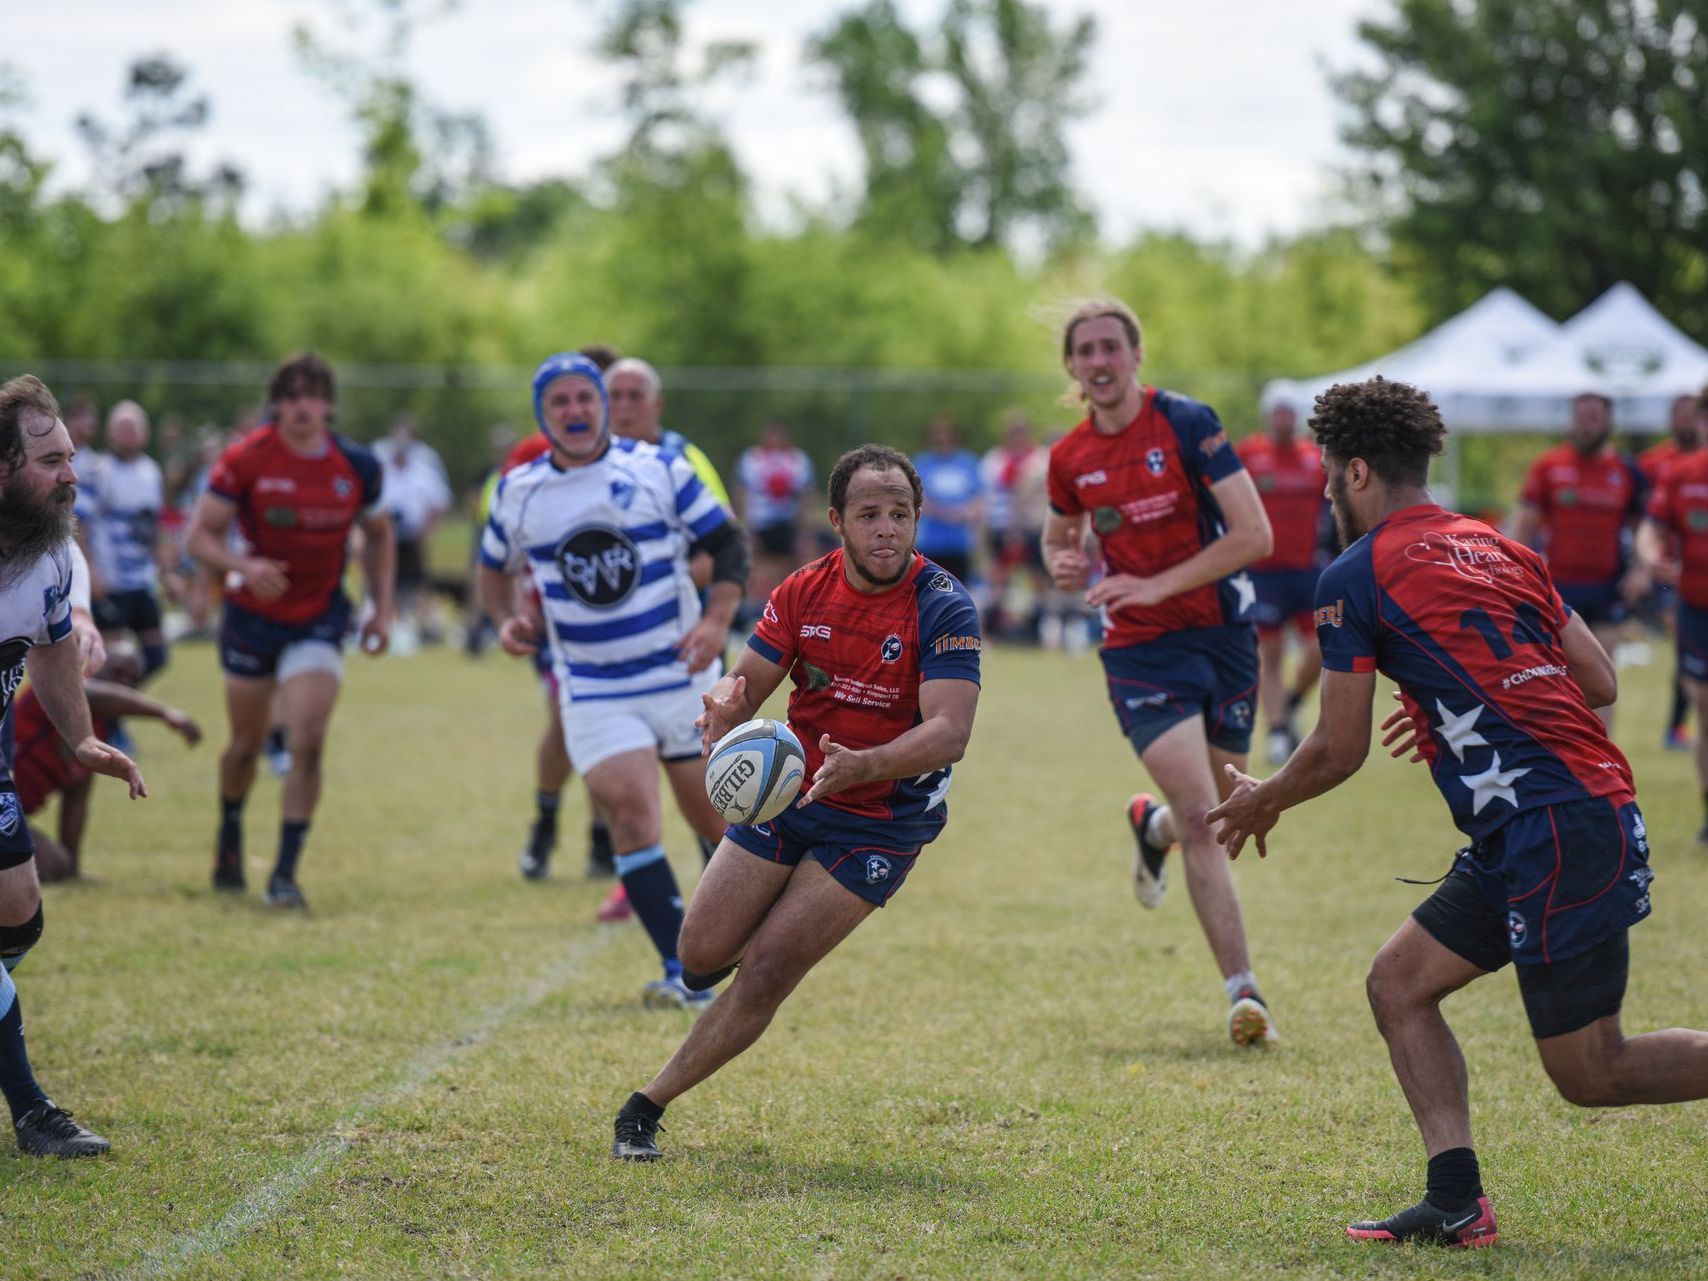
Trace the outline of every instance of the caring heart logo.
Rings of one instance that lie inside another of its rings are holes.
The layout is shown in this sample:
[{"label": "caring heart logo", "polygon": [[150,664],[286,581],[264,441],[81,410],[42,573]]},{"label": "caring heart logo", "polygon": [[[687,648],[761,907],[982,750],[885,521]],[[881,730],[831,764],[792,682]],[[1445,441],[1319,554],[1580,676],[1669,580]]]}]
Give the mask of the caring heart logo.
[{"label": "caring heart logo", "polygon": [[1493,584],[1495,575],[1521,574],[1522,570],[1510,558],[1493,535],[1460,536],[1430,530],[1419,541],[1406,546],[1405,555],[1410,561],[1452,568],[1459,576],[1484,585]]}]

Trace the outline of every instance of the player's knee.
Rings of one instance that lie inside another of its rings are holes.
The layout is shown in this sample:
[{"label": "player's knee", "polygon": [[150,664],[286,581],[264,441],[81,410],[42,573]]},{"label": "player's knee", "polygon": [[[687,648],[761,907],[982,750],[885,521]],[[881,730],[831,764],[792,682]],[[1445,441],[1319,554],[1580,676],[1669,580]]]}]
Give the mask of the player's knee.
[{"label": "player's knee", "polygon": [[1379,1026],[1383,1025],[1406,1006],[1408,998],[1406,977],[1402,967],[1385,951],[1377,954],[1366,977],[1366,993],[1368,1002]]},{"label": "player's knee", "polygon": [[734,992],[739,992],[742,1000],[753,1005],[773,1008],[781,1003],[798,982],[800,975],[795,972],[793,966],[772,954],[762,952],[744,957]]},{"label": "player's knee", "polygon": [[1576,1106],[1588,1108],[1620,1106],[1624,1101],[1614,1072],[1600,1065],[1589,1067],[1575,1064],[1569,1067],[1549,1063],[1548,1068],[1549,1076],[1562,1098]]},{"label": "player's knee", "polygon": [[33,915],[26,921],[20,924],[0,925],[0,962],[8,972],[13,971],[42,935],[44,927],[44,916],[42,904],[38,901]]}]

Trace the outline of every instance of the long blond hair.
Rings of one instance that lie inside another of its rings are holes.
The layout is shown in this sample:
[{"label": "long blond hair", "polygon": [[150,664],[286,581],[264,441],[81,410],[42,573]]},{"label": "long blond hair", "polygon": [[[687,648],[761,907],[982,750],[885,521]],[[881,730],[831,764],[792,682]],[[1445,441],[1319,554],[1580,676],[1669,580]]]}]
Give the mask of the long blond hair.
[{"label": "long blond hair", "polygon": [[[1134,350],[1138,351],[1142,345],[1142,327],[1135,313],[1127,304],[1111,295],[1095,295],[1076,303],[1061,324],[1061,354],[1064,367],[1071,373],[1071,356],[1073,336],[1078,325],[1086,321],[1099,318],[1112,318],[1117,320],[1125,331]],[[1076,380],[1068,389],[1061,403],[1076,407],[1087,402],[1086,393]]]}]

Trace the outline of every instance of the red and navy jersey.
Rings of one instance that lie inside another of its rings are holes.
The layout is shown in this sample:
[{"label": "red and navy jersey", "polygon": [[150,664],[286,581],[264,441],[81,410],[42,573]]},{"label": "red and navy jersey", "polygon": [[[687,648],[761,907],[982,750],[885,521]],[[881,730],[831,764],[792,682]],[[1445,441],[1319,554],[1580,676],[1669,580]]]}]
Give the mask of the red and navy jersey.
[{"label": "red and navy jersey", "polygon": [[[981,636],[977,610],[964,587],[951,575],[915,552],[913,565],[897,586],[874,595],[855,591],[846,581],[840,548],[794,572],[772,592],[749,646],[765,659],[789,669],[793,684],[787,720],[805,748],[807,777],[812,779],[822,762],[820,735],[855,750],[887,744],[921,722],[918,695],[920,683],[938,678],[979,681]],[[946,767],[914,778],[871,782],[825,798],[823,804],[861,816],[913,819],[939,807],[948,792],[951,770]]]},{"label": "red and navy jersey", "polygon": [[308,457],[289,448],[272,424],[263,424],[224,451],[210,473],[208,490],[236,505],[239,528],[255,555],[285,563],[289,583],[281,597],[263,600],[243,586],[229,596],[234,603],[267,619],[287,623],[303,622],[323,614],[342,587],[350,529],[360,514],[380,501],[381,466],[370,450],[330,433],[324,453]]},{"label": "red and navy jersey", "polygon": [[1555,581],[1576,585],[1604,584],[1620,576],[1628,560],[1628,528],[1642,515],[1647,495],[1647,480],[1628,455],[1608,449],[1586,458],[1568,442],[1547,450],[1534,461],[1526,477],[1520,500],[1542,514],[1548,567]]},{"label": "red and navy jersey", "polygon": [[1270,557],[1247,567],[1259,571],[1317,568],[1327,501],[1321,450],[1312,443],[1296,441],[1284,447],[1263,433],[1241,440],[1236,451],[1253,480],[1273,532],[1273,551]]},{"label": "red and navy jersey", "polygon": [[1478,840],[1519,812],[1590,797],[1611,797],[1618,805],[1635,797],[1631,770],[1573,679],[1558,635],[1570,616],[1538,555],[1477,521],[1430,504],[1398,511],[1345,551],[1320,577],[1315,621],[1326,669],[1342,672],[1380,671],[1398,684],[1414,717],[1432,731],[1420,744],[1458,828]]},{"label": "red and navy jersey", "polygon": [[1650,499],[1647,515],[1672,535],[1682,566],[1679,589],[1683,602],[1695,608],[1708,610],[1708,451],[1696,450],[1679,456],[1666,471],[1664,480],[1658,484]]},{"label": "red and navy jersey", "polygon": [[[91,777],[93,772],[80,763],[52,724],[33,688],[26,688],[18,697],[13,708],[15,739],[13,777],[24,814],[34,814],[54,795]],[[103,742],[110,741],[112,724],[101,718],[92,718],[93,733]]]},{"label": "red and navy jersey", "polygon": [[1663,483],[1673,466],[1687,459],[1699,456],[1702,451],[1697,447],[1683,448],[1675,437],[1670,436],[1645,450],[1637,457],[1637,464],[1652,489]]},{"label": "red and navy jersey", "polygon": [[[1140,411],[1131,423],[1113,435],[1100,434],[1089,417],[1050,448],[1048,488],[1051,509],[1063,516],[1090,514],[1108,572],[1149,577],[1191,558],[1225,531],[1224,517],[1209,486],[1243,469],[1240,461],[1213,409],[1186,397],[1146,386]],[[1127,607],[1106,616],[1106,648],[1136,645],[1181,630],[1248,622],[1255,594],[1243,572],[1178,595],[1153,607]]]}]

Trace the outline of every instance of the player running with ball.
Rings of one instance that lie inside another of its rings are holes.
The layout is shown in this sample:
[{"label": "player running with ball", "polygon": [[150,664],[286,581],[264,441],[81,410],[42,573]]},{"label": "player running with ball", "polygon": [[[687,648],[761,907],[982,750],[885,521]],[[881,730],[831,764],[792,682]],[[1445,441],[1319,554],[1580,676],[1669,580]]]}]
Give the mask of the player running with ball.
[{"label": "player running with ball", "polygon": [[1565,1099],[1584,1107],[1673,1102],[1708,1097],[1708,1034],[1680,1028],[1625,1037],[1618,1018],[1628,974],[1627,930],[1651,912],[1646,830],[1635,802],[1631,771],[1594,712],[1616,696],[1615,668],[1581,616],[1565,606],[1538,555],[1480,522],[1436,507],[1425,486],[1429,458],[1441,452],[1445,431],[1435,406],[1418,389],[1379,379],[1334,387],[1318,399],[1311,426],[1324,453],[1329,493],[1346,550],[1320,577],[1315,617],[1324,660],[1320,721],[1286,765],[1265,783],[1231,770],[1233,795],[1208,815],[1231,857],[1253,838],[1260,854],[1282,811],[1336,787],[1361,767],[1371,738],[1371,707],[1378,670],[1398,683],[1406,706],[1383,723],[1396,756],[1416,748],[1469,842],[1437,889],[1380,949],[1367,980],[1370,1003],[1429,1156],[1425,1200],[1390,1217],[1349,1226],[1353,1238],[1476,1246],[1496,1240],[1496,1223],[1473,1150],[1465,1062],[1439,1007],[1444,997],[1512,961],[1543,1066]]},{"label": "player running with ball", "polygon": [[901,887],[921,849],[944,829],[951,764],[961,759],[971,734],[979,690],[980,635],[976,608],[959,582],[917,552],[913,542],[922,499],[921,481],[905,454],[868,444],[843,455],[831,473],[829,520],[843,547],[793,573],[772,593],[756,631],[732,672],[706,693],[701,721],[705,748],[754,714],[787,675],[794,681],[787,718],[806,751],[808,783],[799,803],[765,824],[730,827],[696,889],[682,927],[679,943],[686,985],[703,990],[741,968],[658,1075],[625,1103],[615,1119],[615,1158],[657,1160],[656,1132],[666,1106],[755,1043],[801,978]]}]

